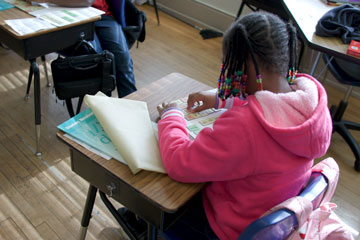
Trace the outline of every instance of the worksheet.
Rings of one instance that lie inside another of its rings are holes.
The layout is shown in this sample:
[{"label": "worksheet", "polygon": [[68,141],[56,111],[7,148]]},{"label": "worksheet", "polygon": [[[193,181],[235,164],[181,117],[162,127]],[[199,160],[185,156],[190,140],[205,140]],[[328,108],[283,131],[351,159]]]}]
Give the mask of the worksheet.
[{"label": "worksheet", "polygon": [[175,101],[179,106],[182,110],[184,114],[188,132],[189,134],[192,138],[196,138],[196,137],[203,128],[208,127],[212,128],[215,121],[219,116],[227,110],[228,109],[217,109],[213,108],[205,110],[200,112],[194,113],[189,112],[186,108],[187,108],[187,98],[183,98]]}]

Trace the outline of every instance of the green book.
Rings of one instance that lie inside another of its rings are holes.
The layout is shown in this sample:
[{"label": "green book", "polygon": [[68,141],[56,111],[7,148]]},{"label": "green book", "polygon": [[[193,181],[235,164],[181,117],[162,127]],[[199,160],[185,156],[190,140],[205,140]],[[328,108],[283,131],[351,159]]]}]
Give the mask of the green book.
[{"label": "green book", "polygon": [[12,8],[15,6],[2,0],[0,0],[0,11]]}]

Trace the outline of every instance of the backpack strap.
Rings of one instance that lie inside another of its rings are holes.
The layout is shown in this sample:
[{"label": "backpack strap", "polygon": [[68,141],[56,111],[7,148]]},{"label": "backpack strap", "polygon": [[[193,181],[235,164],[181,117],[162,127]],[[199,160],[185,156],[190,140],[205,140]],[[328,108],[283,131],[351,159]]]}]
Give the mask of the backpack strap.
[{"label": "backpack strap", "polygon": [[104,89],[104,83],[111,73],[112,62],[108,57],[108,52],[105,50],[103,54],[104,54],[104,57],[102,61],[102,79],[100,89],[103,93],[106,93],[106,89]]},{"label": "backpack strap", "polygon": [[[72,99],[70,98],[66,98],[68,99],[65,99],[66,106],[69,114],[71,118],[75,116],[72,103]],[[77,108],[76,110],[76,114],[78,114],[79,113],[83,102],[84,96],[80,96],[78,100]]]},{"label": "backpack strap", "polygon": [[74,117],[75,115],[73,109],[71,98],[66,98],[68,99],[65,99],[66,106],[69,114],[71,116],[69,117]]}]

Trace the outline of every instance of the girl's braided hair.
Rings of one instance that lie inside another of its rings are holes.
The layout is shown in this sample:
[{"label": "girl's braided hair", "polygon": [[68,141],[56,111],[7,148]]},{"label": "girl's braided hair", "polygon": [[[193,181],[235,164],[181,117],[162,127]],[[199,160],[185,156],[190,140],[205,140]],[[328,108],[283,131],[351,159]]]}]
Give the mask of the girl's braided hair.
[{"label": "girl's braided hair", "polygon": [[260,65],[269,71],[281,74],[285,76],[289,69],[293,69],[297,68],[297,45],[296,31],[292,24],[286,23],[277,16],[273,14],[265,12],[253,12],[235,21],[224,34],[223,43],[223,59],[222,72],[226,78],[233,76],[236,72],[244,70],[244,74],[246,74],[246,60],[249,55],[254,63],[256,74],[260,76],[258,66]]}]

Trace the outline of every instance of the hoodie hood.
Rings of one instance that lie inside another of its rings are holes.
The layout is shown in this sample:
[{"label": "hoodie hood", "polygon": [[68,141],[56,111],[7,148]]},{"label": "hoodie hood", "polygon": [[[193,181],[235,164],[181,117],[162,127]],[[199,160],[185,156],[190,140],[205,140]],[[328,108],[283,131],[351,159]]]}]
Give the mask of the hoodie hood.
[{"label": "hoodie hood", "polygon": [[274,93],[267,91],[262,91],[256,92],[254,96],[248,96],[253,100],[248,101],[253,112],[262,125],[275,141],[288,150],[298,156],[308,158],[317,158],[323,156],[326,152],[330,144],[330,140],[332,132],[332,122],[329,110],[327,104],[327,95],[325,90],[321,84],[311,76],[304,74],[298,74],[292,86],[293,92],[285,93]]}]

